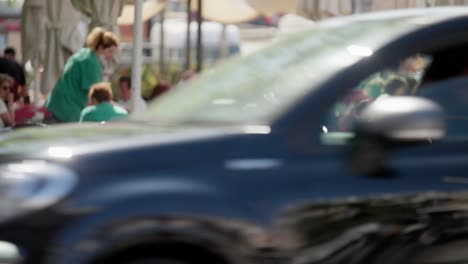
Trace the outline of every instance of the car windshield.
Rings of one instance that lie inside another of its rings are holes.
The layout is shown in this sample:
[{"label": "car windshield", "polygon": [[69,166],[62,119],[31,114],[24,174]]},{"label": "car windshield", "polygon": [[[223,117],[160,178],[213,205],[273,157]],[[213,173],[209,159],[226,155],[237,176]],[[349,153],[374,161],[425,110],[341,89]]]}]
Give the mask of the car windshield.
[{"label": "car windshield", "polygon": [[146,121],[163,122],[197,122],[258,123],[268,124],[283,113],[298,100],[315,89],[319,84],[338,71],[364,57],[372,55],[374,49],[394,37],[410,30],[421,23],[412,23],[412,18],[404,19],[390,19],[378,21],[362,21],[336,25],[323,26],[319,24],[316,29],[277,41],[270,46],[254,54],[244,57],[237,57],[226,62],[212,70],[207,70],[200,76],[187,85],[176,89],[154,102],[147,113],[141,117]]}]

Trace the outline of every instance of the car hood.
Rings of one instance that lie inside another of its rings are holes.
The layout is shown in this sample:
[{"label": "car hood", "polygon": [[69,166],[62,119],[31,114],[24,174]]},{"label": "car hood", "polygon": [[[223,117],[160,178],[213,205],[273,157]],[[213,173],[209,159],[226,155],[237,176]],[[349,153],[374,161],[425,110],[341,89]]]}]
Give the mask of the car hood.
[{"label": "car hood", "polygon": [[233,126],[201,126],[167,125],[153,126],[130,123],[109,123],[107,124],[82,124],[60,125],[51,126],[43,128],[31,128],[16,130],[4,133],[0,133],[0,156],[16,155],[37,156],[47,155],[52,157],[66,155],[70,150],[75,154],[86,152],[92,152],[109,150],[141,145],[156,144],[164,144],[231,135],[245,132],[245,127],[239,126],[231,127]]}]

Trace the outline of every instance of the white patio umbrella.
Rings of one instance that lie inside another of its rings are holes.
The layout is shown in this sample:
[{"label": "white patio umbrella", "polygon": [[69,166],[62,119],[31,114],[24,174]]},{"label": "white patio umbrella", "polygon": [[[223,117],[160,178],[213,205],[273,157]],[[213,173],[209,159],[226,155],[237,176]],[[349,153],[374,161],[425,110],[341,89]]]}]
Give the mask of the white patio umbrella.
[{"label": "white patio umbrella", "polygon": [[[165,3],[161,1],[145,1],[142,5],[142,21],[146,21],[150,19],[160,13],[165,7]],[[134,22],[135,12],[135,5],[127,4],[123,6],[121,14],[117,19],[117,24],[125,26],[133,25],[135,21]]]},{"label": "white patio umbrella", "polygon": [[[191,0],[191,9],[196,10],[201,16],[198,21],[199,23],[197,37],[197,71],[201,70],[203,62],[203,49],[201,25],[201,20],[209,20],[225,24],[233,24],[245,22],[253,19],[259,16],[259,13],[255,10],[244,0],[202,0],[201,2],[202,6],[201,11],[198,5],[199,1],[197,0]],[[226,32],[224,29],[223,34],[223,39],[226,38]],[[225,47],[220,47],[221,51],[225,50]],[[226,41],[222,41],[222,43],[226,43]],[[187,50],[187,54],[189,54],[189,50]]]},{"label": "white patio umbrella", "polygon": [[[202,16],[204,20],[209,20],[222,23],[231,24],[240,23],[248,21],[258,17],[259,13],[254,9],[244,0],[203,0]],[[198,10],[198,1],[192,0],[192,10]]]},{"label": "white patio umbrella", "polygon": [[46,25],[46,0],[26,0],[23,6],[21,26],[22,25],[21,33],[22,31],[22,54],[23,62],[32,61],[37,63],[42,61],[45,51],[45,34],[44,36]]},{"label": "white patio umbrella", "polygon": [[105,29],[113,32],[118,33],[118,28],[117,19],[120,15],[122,11],[123,4],[123,0],[71,0],[73,6],[91,19],[90,26],[89,28],[91,29],[97,26],[103,27]]},{"label": "white patio umbrella", "polygon": [[46,53],[44,59],[44,71],[42,77],[42,84],[41,89],[44,95],[51,91],[57,80],[64,66],[65,60],[65,55],[61,45],[61,31],[62,27],[61,18],[62,8],[65,1],[61,1],[47,0],[46,13],[47,20],[46,25]]},{"label": "white patio umbrella", "polygon": [[71,0],[46,0],[46,33],[45,31],[46,39],[46,50],[43,63],[44,71],[42,74],[42,83],[41,90],[44,95],[52,90],[60,75],[64,67],[67,57],[71,55],[71,51],[63,48],[69,46],[74,46],[63,42],[62,36],[64,28],[73,28],[73,25],[77,24],[81,17],[80,13],[74,9],[70,1]]},{"label": "white patio umbrella", "polygon": [[22,34],[22,53],[23,63],[30,61],[34,72],[34,79],[32,84],[34,95],[34,102],[37,106],[41,103],[40,96],[41,93],[40,88],[40,69],[43,62],[45,51],[46,13],[46,0],[26,0],[23,6],[21,22],[22,28],[21,30]]},{"label": "white patio umbrella", "polygon": [[141,98],[142,68],[142,53],[143,31],[143,23],[142,19],[143,13],[143,0],[135,0],[134,16],[135,20],[134,28],[133,33],[133,54],[132,77],[132,96],[131,100],[132,104],[132,112],[135,113],[139,110],[136,106]]}]

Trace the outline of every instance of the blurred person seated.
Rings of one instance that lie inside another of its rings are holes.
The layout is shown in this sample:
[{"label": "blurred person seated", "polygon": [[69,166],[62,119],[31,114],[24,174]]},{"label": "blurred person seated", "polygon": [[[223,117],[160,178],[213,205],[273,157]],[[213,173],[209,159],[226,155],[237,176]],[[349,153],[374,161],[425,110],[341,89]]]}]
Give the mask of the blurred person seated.
[{"label": "blurred person seated", "polygon": [[0,73],[0,128],[9,127],[14,126],[14,121],[15,119],[13,106],[14,102],[14,95],[11,91],[14,80],[12,77],[6,74]]},{"label": "blurred person seated", "polygon": [[4,49],[2,61],[0,63],[0,73],[9,74],[13,79],[12,87],[11,91],[14,96],[14,101],[16,101],[25,95],[25,88],[26,82],[25,73],[24,69],[22,65],[16,61],[16,50],[12,47],[8,47]]},{"label": "blurred person seated", "polygon": [[[346,96],[339,101],[334,107],[333,112],[333,117],[329,120],[336,120],[328,123],[329,125],[328,129],[332,131],[347,131],[352,123],[351,119],[355,119],[353,118],[355,111],[356,107],[363,102],[367,102],[372,100],[368,95],[366,91],[358,88],[353,90]],[[330,126],[331,123],[337,123],[333,126]]]},{"label": "blurred person seated", "polygon": [[89,101],[93,104],[90,106],[88,106],[82,110],[80,117],[80,122],[95,122],[114,121],[128,117],[128,111],[122,107],[117,105],[112,104],[111,100],[113,96],[111,87],[109,83],[102,82],[94,85],[90,88],[89,97]]},{"label": "blurred person seated", "polygon": [[414,91],[421,81],[423,73],[428,64],[426,57],[421,54],[416,54],[411,56],[400,61],[397,65],[378,72],[372,75],[361,83],[359,86],[362,89],[366,90],[367,94],[372,98],[375,99],[382,95],[385,91],[384,87],[391,81],[395,79],[401,79],[406,83],[408,91]]},{"label": "blurred person seated", "polygon": [[351,106],[353,107],[348,108],[348,111],[346,112],[337,119],[338,130],[341,131],[351,131],[355,126],[360,119],[360,115],[363,110],[369,105],[371,101],[368,99],[366,99],[361,101]]},{"label": "blurred person seated", "polygon": [[408,80],[402,77],[396,76],[395,76],[388,80],[382,89],[382,93],[378,98],[378,99],[383,97],[390,96],[401,96],[408,95],[410,90],[410,85],[408,84]]},{"label": "blurred person seated", "polygon": [[347,112],[349,112],[349,109],[355,107],[355,105],[364,100],[370,100],[370,98],[365,90],[359,89],[354,89],[347,95],[338,102],[335,106],[334,111],[334,115],[335,117],[339,117],[343,115]]},{"label": "blurred person seated", "polygon": [[[337,120],[338,126],[338,131],[349,131],[353,129],[356,123],[360,118],[360,114],[362,111],[372,100],[363,96],[358,96],[357,93],[360,90],[354,90],[350,95],[345,98],[348,102],[348,106],[345,112],[340,115]],[[378,100],[390,96],[403,96],[409,94],[409,87],[407,79],[403,77],[399,76],[392,76],[389,80],[382,84],[383,86],[381,89],[380,96],[375,100]]]},{"label": "blurred person seated", "polygon": [[132,99],[131,82],[131,78],[127,76],[122,76],[119,80],[119,93],[120,99],[118,103],[120,105],[124,107],[129,113],[133,111],[136,112],[142,112],[146,111],[147,107],[147,104],[144,99],[140,96],[138,97],[137,101],[137,105],[132,108]]},{"label": "blurred person seated", "polygon": [[329,117],[326,123],[328,131],[335,131],[346,132],[352,130],[354,125],[359,118],[359,114],[364,107],[375,100],[390,96],[399,96],[408,95],[418,84],[421,80],[422,73],[427,65],[426,58],[419,53],[399,61],[395,65],[373,74],[367,78],[362,82],[346,96],[341,99],[333,108],[333,116]]}]

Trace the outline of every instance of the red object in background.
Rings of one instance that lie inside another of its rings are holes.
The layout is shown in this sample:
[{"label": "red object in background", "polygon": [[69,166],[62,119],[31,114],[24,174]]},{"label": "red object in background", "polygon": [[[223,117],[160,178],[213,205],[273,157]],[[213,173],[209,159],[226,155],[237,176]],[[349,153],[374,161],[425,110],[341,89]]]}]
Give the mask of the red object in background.
[{"label": "red object in background", "polygon": [[153,91],[152,96],[151,94],[151,99],[153,99],[158,97],[162,94],[166,92],[170,89],[169,85],[167,83],[163,82],[160,81],[156,86]]},{"label": "red object in background", "polygon": [[263,16],[263,20],[265,24],[266,25],[272,26],[270,25],[274,24],[271,22],[273,21],[271,17],[267,16]]},{"label": "red object in background", "polygon": [[42,121],[51,117],[51,114],[43,107],[37,107],[32,104],[28,104],[16,110],[15,111],[15,123],[18,124],[22,124],[27,123],[33,121],[33,119],[36,115],[36,113],[42,113],[43,115]]},{"label": "red object in background", "polygon": [[20,32],[21,30],[21,23],[19,19],[0,19],[0,27],[5,28],[3,29],[7,32]]}]

